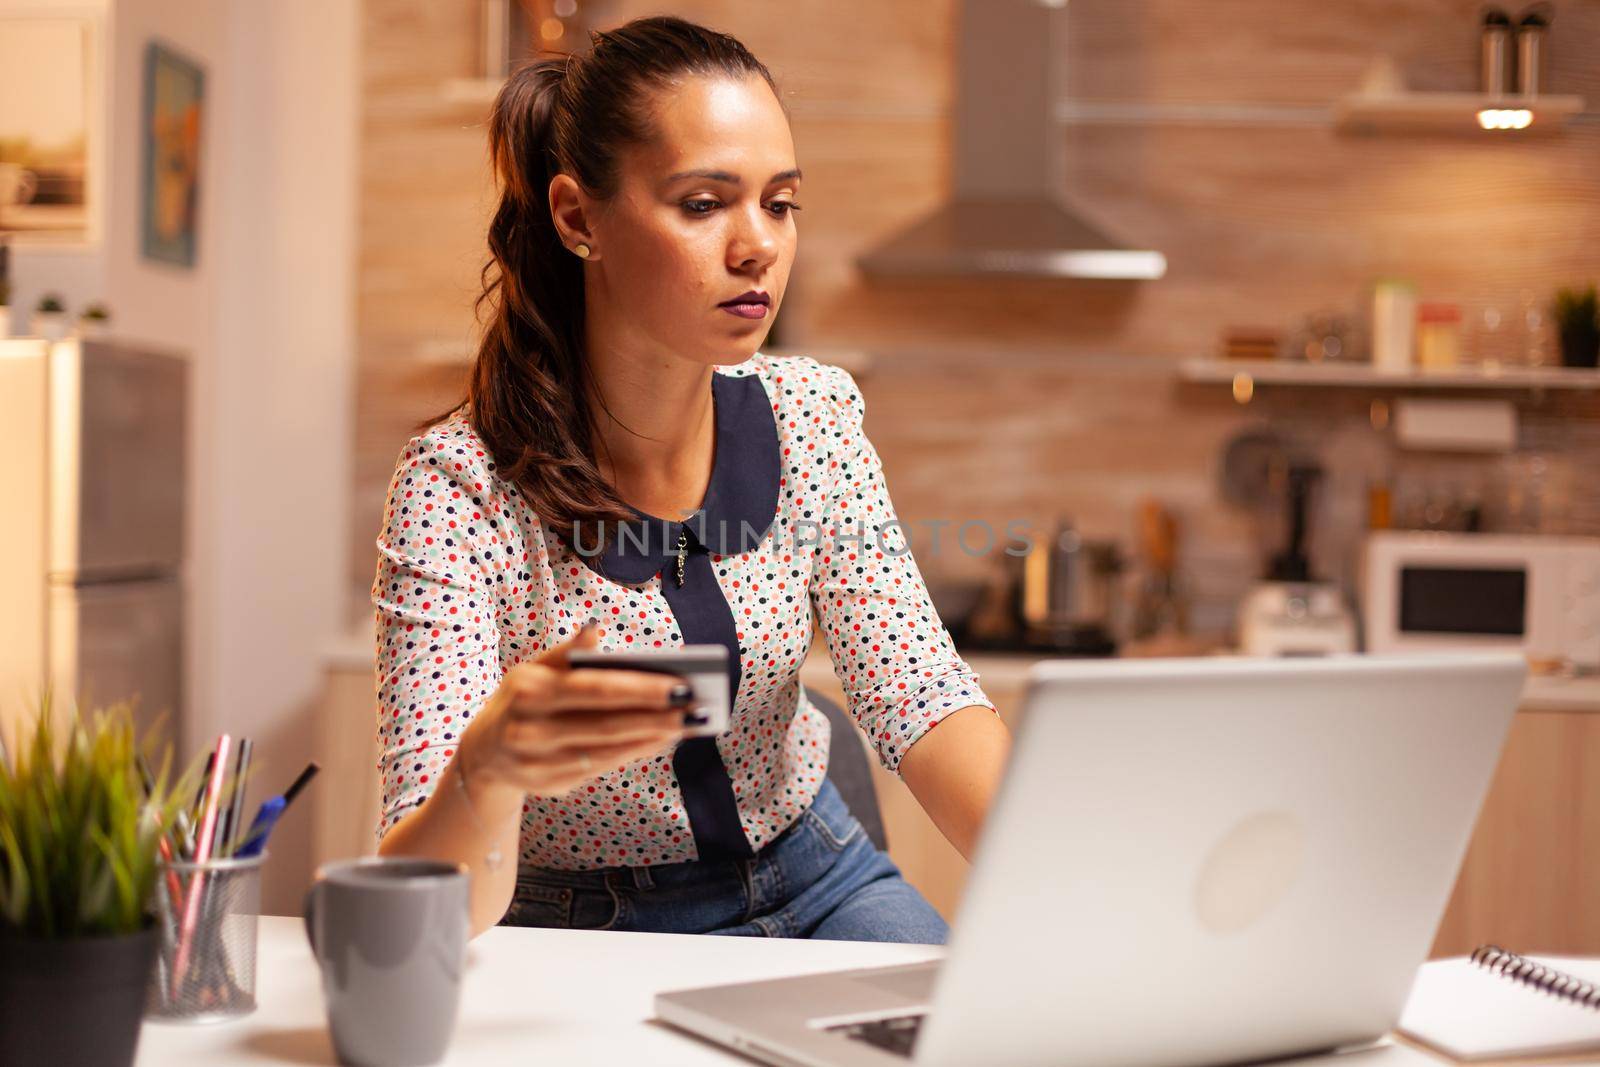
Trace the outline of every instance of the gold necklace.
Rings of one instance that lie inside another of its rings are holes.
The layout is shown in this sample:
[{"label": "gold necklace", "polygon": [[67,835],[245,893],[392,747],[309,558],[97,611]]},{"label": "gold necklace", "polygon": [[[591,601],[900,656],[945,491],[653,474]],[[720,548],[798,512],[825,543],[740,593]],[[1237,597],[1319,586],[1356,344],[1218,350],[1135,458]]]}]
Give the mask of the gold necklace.
[{"label": "gold necklace", "polygon": [[676,583],[678,587],[682,587],[685,579],[685,566],[687,546],[686,530],[681,525],[677,543],[677,552]]}]

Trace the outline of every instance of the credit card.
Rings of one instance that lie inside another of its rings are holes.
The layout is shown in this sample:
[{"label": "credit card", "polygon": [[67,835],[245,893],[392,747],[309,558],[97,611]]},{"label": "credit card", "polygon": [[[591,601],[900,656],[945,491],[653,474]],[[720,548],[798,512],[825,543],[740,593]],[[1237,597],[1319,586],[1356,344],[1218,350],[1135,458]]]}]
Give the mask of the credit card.
[{"label": "credit card", "polygon": [[617,669],[668,673],[681,676],[692,686],[694,693],[691,705],[685,709],[684,721],[686,736],[714,736],[728,730],[731,712],[727,668],[728,649],[721,644],[698,644],[667,649],[615,651],[593,650],[573,650],[567,658],[571,667],[589,669]]}]

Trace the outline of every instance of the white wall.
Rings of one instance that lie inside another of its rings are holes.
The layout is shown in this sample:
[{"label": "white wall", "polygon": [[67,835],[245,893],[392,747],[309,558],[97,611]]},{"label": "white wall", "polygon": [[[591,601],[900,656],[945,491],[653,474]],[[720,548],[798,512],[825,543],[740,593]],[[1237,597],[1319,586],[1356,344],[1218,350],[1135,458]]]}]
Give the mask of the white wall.
[{"label": "white wall", "polygon": [[[219,287],[219,232],[225,206],[219,188],[227,162],[218,145],[219,103],[230,90],[226,45],[226,7],[201,0],[110,0],[107,20],[109,101],[108,116],[109,179],[104,198],[103,295],[113,315],[113,332],[119,337],[186,354],[191,361],[188,448],[189,477],[184,692],[185,712],[180,739],[185,759],[198,750],[202,738],[214,733],[215,640],[218,624],[215,607],[218,483],[213,442],[219,423],[214,397],[220,359],[215,312]],[[141,126],[144,51],[151,38],[158,38],[199,64],[205,71],[201,141],[196,258],[193,269],[143,260],[139,249],[143,167]]]},{"label": "white wall", "polygon": [[[358,108],[358,0],[112,0],[111,185],[104,251],[106,291],[119,335],[183,349],[191,356],[191,514],[186,745],[193,754],[223,731],[254,738],[253,798],[281,791],[313,754],[315,702],[322,684],[324,650],[342,628],[354,351],[354,285]],[[154,35],[200,62],[206,70],[197,262],[193,271],[145,261],[139,252],[140,128],[144,48]],[[268,911],[297,912],[309,872],[310,804],[304,801],[275,835],[263,893]]]},{"label": "white wall", "polygon": [[[224,159],[216,332],[217,353],[211,455],[214,506],[207,512],[214,551],[205,610],[215,625],[208,644],[200,709],[212,726],[255,738],[263,790],[281,791],[313,754],[326,650],[343,629],[355,346],[355,253],[358,138],[358,0],[231,0],[227,44],[233,74],[217,131]],[[263,902],[269,910],[297,913],[309,870],[314,785],[301,810],[286,818],[275,838]]]}]

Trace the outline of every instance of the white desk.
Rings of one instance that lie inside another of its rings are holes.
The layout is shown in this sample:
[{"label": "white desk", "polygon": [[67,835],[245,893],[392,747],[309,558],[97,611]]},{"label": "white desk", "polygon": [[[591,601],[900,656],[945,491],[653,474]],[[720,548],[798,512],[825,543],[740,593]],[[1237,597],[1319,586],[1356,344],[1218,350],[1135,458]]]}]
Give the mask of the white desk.
[{"label": "white desk", "polygon": [[[471,942],[460,1016],[446,1064],[473,1065],[678,1064],[750,1064],[748,1060],[650,1021],[654,993],[667,989],[847,968],[912,962],[937,957],[943,950],[934,947],[863,943],[495,928]],[[141,1067],[194,1063],[217,1067],[251,1064],[336,1064],[326,1029],[319,979],[298,919],[264,916],[260,930],[257,1011],[236,1022],[189,1026],[146,1021],[135,1062]],[[1437,1067],[1439,1061],[1400,1045],[1365,1052],[1295,1062],[1296,1067],[1322,1062],[1340,1067]]]}]

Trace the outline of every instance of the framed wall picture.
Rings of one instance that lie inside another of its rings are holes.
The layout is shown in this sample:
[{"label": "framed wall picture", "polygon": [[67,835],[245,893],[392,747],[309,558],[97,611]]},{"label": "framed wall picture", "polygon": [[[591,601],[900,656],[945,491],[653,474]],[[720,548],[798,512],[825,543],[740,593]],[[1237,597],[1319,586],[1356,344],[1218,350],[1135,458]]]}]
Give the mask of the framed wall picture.
[{"label": "framed wall picture", "polygon": [[200,65],[160,42],[152,41],[146,47],[143,116],[142,250],[144,258],[192,268],[196,258],[201,152],[204,111],[204,72]]},{"label": "framed wall picture", "polygon": [[0,233],[17,243],[74,243],[89,240],[91,192],[96,131],[92,118],[95,94],[99,91],[97,24],[93,18],[0,13]]}]

